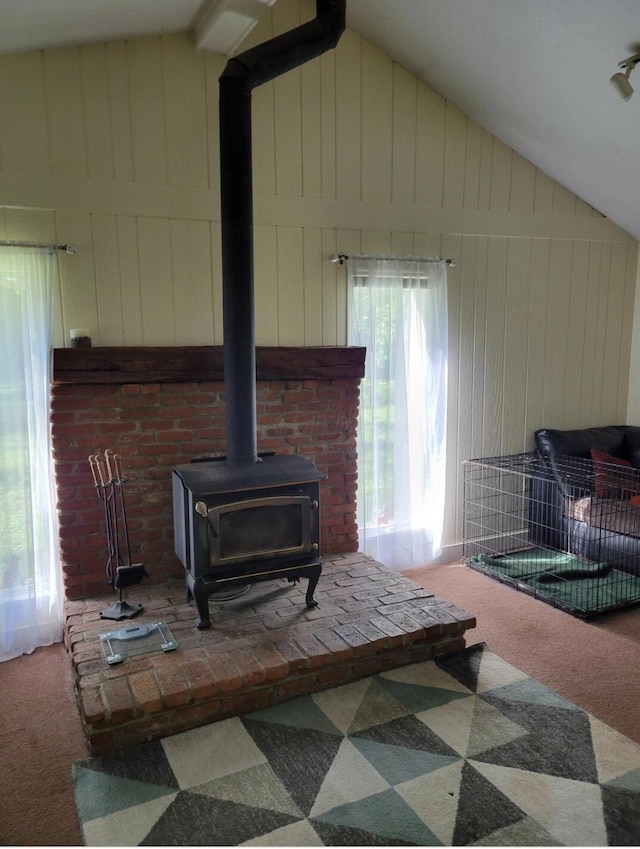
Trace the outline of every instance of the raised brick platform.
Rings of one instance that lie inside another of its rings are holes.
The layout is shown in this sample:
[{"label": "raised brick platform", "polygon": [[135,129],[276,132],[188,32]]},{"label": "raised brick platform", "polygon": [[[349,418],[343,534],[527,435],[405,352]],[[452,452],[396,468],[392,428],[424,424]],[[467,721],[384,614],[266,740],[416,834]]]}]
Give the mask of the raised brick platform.
[{"label": "raised brick platform", "polygon": [[103,658],[98,634],[123,626],[99,616],[115,599],[112,595],[66,603],[65,640],[72,658],[79,705],[91,751],[96,754],[163,737],[233,715],[245,713],[288,698],[342,684],[382,670],[458,651],[465,647],[465,630],[475,627],[475,617],[433,595],[410,580],[360,553],[325,557],[322,577],[314,595],[320,606],[309,611],[304,604],[306,579],[294,587],[284,580],[258,584],[242,597],[223,603],[211,601],[212,629],[199,632],[195,605],[186,605],[183,582],[130,588],[126,600],[143,604],[143,612],[125,624],[165,620],[178,642],[178,649],[168,653],[153,653],[130,658],[110,667]]}]

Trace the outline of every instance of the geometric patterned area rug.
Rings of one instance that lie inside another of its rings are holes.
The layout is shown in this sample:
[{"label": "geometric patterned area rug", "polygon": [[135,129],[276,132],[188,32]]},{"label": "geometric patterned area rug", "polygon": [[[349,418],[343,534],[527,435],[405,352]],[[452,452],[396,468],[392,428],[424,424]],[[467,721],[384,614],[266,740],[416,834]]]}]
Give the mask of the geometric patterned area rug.
[{"label": "geometric patterned area rug", "polygon": [[400,667],[358,681],[111,754],[79,761],[72,767],[76,804],[85,845],[222,845],[233,846],[406,845],[573,846],[638,845],[640,841],[640,746],[504,661],[482,643],[445,658]]}]

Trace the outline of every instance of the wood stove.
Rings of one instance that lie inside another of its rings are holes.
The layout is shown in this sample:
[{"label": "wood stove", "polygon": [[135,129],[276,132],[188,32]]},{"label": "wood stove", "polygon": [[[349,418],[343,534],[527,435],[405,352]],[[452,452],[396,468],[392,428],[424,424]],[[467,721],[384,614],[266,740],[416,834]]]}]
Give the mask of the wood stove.
[{"label": "wood stove", "polygon": [[227,456],[224,460],[190,464],[173,469],[174,530],[176,551],[185,567],[188,595],[195,598],[199,614],[198,628],[211,627],[207,599],[221,587],[282,576],[295,580],[308,575],[307,607],[315,606],[313,593],[322,569],[319,554],[319,481],[325,478],[310,461],[296,455],[257,455],[256,375],[253,254],[253,223],[251,99],[252,89],[334,48],[345,28],[346,0],[316,0],[316,18],[230,59],[220,77],[219,109],[225,405]]},{"label": "wood stove", "polygon": [[193,463],[176,467],[172,470],[175,550],[185,567],[188,597],[195,598],[199,616],[198,629],[210,628],[209,599],[213,594],[224,594],[228,589],[256,582],[284,578],[292,582],[306,576],[309,580],[305,603],[309,609],[315,607],[314,592],[322,570],[322,561],[319,555],[319,482],[327,477],[310,461],[298,455],[263,455],[251,469],[228,466],[224,459]]}]

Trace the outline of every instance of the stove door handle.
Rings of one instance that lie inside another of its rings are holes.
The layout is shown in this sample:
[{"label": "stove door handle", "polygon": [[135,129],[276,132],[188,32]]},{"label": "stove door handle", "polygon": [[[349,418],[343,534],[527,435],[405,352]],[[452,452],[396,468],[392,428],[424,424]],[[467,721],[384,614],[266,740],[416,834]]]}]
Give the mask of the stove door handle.
[{"label": "stove door handle", "polygon": [[217,538],[218,534],[209,514],[209,509],[205,502],[199,502],[195,503],[195,508],[196,512],[207,520],[209,528],[209,533],[213,538]]}]

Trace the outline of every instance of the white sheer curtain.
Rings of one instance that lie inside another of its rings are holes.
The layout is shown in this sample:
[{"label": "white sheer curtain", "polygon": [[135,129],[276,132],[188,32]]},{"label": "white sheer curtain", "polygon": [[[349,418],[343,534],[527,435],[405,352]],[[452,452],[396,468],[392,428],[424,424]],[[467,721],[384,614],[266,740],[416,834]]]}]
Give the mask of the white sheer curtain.
[{"label": "white sheer curtain", "polygon": [[358,458],[357,517],[361,550],[388,566],[397,569],[423,565],[438,556],[442,547],[445,489],[445,449],[447,389],[447,318],[446,261],[440,260],[349,258],[349,344],[367,347],[365,377],[361,386],[359,423],[357,440]]},{"label": "white sheer curtain", "polygon": [[49,249],[1,246],[0,251],[0,662],[62,639],[62,607],[63,593],[57,543],[57,518],[49,435],[51,326],[55,256]]}]

